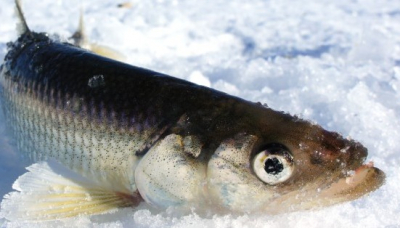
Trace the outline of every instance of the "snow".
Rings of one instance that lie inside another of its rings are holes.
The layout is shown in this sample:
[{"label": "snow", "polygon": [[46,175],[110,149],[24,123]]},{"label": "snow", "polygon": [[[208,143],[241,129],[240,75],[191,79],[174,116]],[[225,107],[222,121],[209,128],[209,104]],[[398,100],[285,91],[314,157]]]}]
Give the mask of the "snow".
[{"label": "snow", "polygon": [[[130,208],[120,209],[113,213],[88,217],[78,217],[63,221],[30,224],[18,222],[11,223],[0,219],[0,226],[9,227],[77,226],[84,227],[301,227],[400,227],[400,165],[400,48],[400,5],[398,1],[382,0],[378,1],[368,0],[314,0],[251,0],[247,1],[235,0],[192,1],[186,0],[132,0],[132,8],[117,8],[118,2],[110,0],[29,1],[25,0],[23,6],[31,30],[50,32],[64,38],[69,37],[77,28],[80,8],[84,9],[86,29],[91,41],[117,50],[127,57],[128,63],[158,71],[214,88],[250,100],[268,104],[272,108],[292,113],[320,124],[325,128],[356,139],[369,148],[369,159],[387,174],[386,184],[378,190],[361,199],[320,210],[278,215],[256,215],[200,217],[194,213],[182,216],[170,211],[160,211],[145,204],[135,209]],[[4,130],[5,119],[0,115],[0,196],[10,192],[12,184],[28,164],[20,158],[10,137]],[[7,42],[17,39],[13,0],[2,0],[0,10],[0,60],[5,56]]]}]

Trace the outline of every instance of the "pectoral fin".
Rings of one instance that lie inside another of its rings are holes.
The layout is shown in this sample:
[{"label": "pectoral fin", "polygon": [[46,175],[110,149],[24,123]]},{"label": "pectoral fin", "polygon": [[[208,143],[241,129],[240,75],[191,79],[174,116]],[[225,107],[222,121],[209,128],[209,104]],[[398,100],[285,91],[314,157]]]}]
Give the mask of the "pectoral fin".
[{"label": "pectoral fin", "polygon": [[83,214],[89,215],[102,213],[110,211],[120,207],[125,207],[137,204],[141,201],[141,196],[124,192],[118,192],[109,190],[90,180],[75,173],[52,160],[50,161],[37,163],[27,168],[28,172],[19,177],[12,186],[16,191],[6,195],[1,203],[1,210],[0,217],[3,217],[11,221],[22,220],[26,221],[33,220],[39,221],[65,218]]}]

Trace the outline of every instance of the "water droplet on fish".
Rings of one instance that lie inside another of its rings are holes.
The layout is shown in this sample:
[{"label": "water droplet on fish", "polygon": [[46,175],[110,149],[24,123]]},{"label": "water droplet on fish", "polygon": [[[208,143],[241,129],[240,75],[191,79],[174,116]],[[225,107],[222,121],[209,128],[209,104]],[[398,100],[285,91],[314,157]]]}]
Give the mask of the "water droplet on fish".
[{"label": "water droplet on fish", "polygon": [[341,154],[342,153],[346,153],[349,149],[351,147],[348,146],[342,149],[340,149]]},{"label": "water droplet on fish", "polygon": [[101,87],[99,86],[104,86],[105,84],[104,76],[102,75],[94,75],[93,77],[88,80],[88,86],[92,88]]},{"label": "water droplet on fish", "polygon": [[90,201],[92,200],[92,197],[89,195],[91,194],[85,193],[85,200]]},{"label": "water droplet on fish", "polygon": [[355,173],[355,171],[353,170],[349,170],[351,171],[347,171],[347,175],[349,176],[353,176]]}]

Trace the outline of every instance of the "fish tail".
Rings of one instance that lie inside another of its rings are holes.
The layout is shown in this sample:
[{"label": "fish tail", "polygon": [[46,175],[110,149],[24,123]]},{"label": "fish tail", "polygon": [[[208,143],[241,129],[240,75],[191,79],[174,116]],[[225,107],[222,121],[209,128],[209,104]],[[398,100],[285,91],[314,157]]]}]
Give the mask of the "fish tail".
[{"label": "fish tail", "polygon": [[15,0],[16,10],[19,19],[19,23],[17,26],[17,30],[19,34],[20,35],[27,34],[30,36],[32,36],[32,34],[28,26],[22,10],[21,4],[20,0]]},{"label": "fish tail", "polygon": [[140,203],[141,199],[140,195],[124,192],[118,192],[104,188],[92,181],[82,177],[62,166],[53,160],[46,162],[37,163],[27,168],[29,171],[20,177],[12,186],[18,192],[13,192],[5,196],[1,204],[1,212],[0,216],[12,221],[39,221],[61,219],[83,214],[89,215],[105,213],[122,207],[135,206]]}]

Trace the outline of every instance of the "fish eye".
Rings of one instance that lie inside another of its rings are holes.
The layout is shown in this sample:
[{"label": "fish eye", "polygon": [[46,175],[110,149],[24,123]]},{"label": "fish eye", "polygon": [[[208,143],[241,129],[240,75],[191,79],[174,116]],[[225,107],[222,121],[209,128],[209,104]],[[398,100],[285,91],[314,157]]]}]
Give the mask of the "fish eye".
[{"label": "fish eye", "polygon": [[275,185],[283,182],[290,178],[292,174],[294,169],[293,158],[289,151],[286,147],[281,144],[273,143],[274,144],[269,144],[262,148],[262,150],[257,154],[255,156],[252,163],[253,169],[258,178],[264,182],[270,185]]}]

